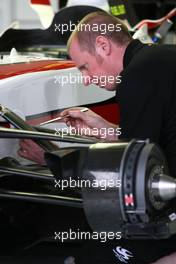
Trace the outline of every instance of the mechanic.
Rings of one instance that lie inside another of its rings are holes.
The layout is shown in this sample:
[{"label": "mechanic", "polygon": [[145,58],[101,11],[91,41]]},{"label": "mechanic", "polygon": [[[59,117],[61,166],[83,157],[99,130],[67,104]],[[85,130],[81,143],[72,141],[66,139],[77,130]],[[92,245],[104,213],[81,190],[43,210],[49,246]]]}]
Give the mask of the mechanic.
[{"label": "mechanic", "polygon": [[[100,87],[110,91],[116,91],[116,98],[120,108],[120,122],[121,134],[118,138],[117,134],[107,135],[106,141],[122,138],[129,139],[134,138],[143,139],[147,138],[160,145],[164,152],[169,165],[170,175],[176,176],[176,70],[175,66],[176,56],[176,48],[169,46],[159,46],[142,44],[140,41],[132,39],[125,26],[119,20],[104,12],[98,12],[87,15],[78,25],[77,30],[72,33],[68,42],[68,50],[71,57],[82,74],[85,86],[93,83]],[[92,245],[84,263],[117,263],[140,264],[150,263],[155,264],[172,264],[176,263],[176,252],[175,235],[166,240],[122,240],[110,242],[105,245],[95,245],[91,255]],[[89,128],[91,130],[95,127],[99,129],[104,128],[113,128],[116,132],[117,125],[111,124],[90,110],[86,112],[79,112],[80,108],[73,108],[62,111],[61,115],[69,114],[70,117],[65,118],[65,122],[77,129],[81,127]],[[19,153],[24,157],[32,158],[30,152],[30,148],[27,141],[22,141]],[[105,84],[101,82],[101,76],[105,76],[108,80],[111,75],[111,81]],[[83,24],[90,25],[91,30],[79,30]],[[102,33],[101,28],[101,24],[106,25],[106,32]],[[116,83],[117,76],[120,76],[122,82]],[[117,30],[117,25],[121,24],[121,31]],[[95,24],[98,25],[98,30],[93,30]],[[41,154],[40,163],[44,162]]]}]

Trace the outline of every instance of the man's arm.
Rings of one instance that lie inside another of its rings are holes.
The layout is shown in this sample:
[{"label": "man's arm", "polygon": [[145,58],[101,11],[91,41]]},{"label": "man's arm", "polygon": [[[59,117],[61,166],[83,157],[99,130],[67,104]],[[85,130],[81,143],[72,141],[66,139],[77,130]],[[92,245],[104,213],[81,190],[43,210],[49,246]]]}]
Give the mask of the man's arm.
[{"label": "man's arm", "polygon": [[[118,140],[118,138],[121,132],[119,127],[118,126],[107,121],[106,120],[89,109],[87,112],[81,112],[82,107],[75,107],[77,108],[72,108],[64,110],[61,114],[61,116],[69,115],[69,117],[63,119],[68,126],[70,126],[76,130],[79,135],[93,136],[103,140],[108,141]],[[34,142],[31,140],[20,140],[20,149],[18,150],[18,154],[22,157],[35,162],[41,165],[45,165],[44,154],[44,150]]]},{"label": "man's arm", "polygon": [[64,118],[64,122],[69,126],[74,128],[80,136],[81,131],[81,135],[92,136],[109,141],[118,140],[118,137],[120,133],[120,128],[115,124],[110,123],[99,115],[89,109],[89,110],[85,112],[81,112],[80,110],[84,108],[78,107],[74,108],[72,108],[65,110],[61,113],[61,116],[69,115],[69,117]]}]

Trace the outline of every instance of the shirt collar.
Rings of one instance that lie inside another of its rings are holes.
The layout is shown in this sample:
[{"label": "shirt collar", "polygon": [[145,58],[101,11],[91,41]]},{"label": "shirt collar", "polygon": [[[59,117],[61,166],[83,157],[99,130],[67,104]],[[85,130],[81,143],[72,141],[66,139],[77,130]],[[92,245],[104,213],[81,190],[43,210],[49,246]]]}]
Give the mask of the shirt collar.
[{"label": "shirt collar", "polygon": [[146,45],[142,43],[137,39],[133,40],[132,40],[127,47],[125,51],[125,53],[123,59],[123,68],[125,69],[128,65],[132,59],[133,57],[139,50],[145,46]]}]

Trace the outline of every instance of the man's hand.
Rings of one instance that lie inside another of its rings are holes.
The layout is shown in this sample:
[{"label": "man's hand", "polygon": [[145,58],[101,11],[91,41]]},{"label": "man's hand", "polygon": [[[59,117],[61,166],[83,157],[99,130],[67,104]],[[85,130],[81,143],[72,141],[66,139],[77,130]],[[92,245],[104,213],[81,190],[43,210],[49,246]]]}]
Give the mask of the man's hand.
[{"label": "man's hand", "polygon": [[118,126],[107,121],[103,118],[94,112],[89,109],[85,112],[81,112],[80,110],[85,108],[79,107],[74,107],[76,108],[71,108],[64,110],[61,114],[61,116],[69,115],[69,117],[64,118],[64,122],[69,126],[74,127],[74,128],[79,135],[93,136],[98,138],[100,139],[104,139],[108,141],[117,140],[120,133]]},{"label": "man's hand", "polygon": [[32,140],[28,140],[24,139],[25,140],[20,140],[20,149],[18,151],[18,155],[24,158],[35,162],[40,165],[45,165],[44,154],[44,150],[40,147],[34,142]]}]

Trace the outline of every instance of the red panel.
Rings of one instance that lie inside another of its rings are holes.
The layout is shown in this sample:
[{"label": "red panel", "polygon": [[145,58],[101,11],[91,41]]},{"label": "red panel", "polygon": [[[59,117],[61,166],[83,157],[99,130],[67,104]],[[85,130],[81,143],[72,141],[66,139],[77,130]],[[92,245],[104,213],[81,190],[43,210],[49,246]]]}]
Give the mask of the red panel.
[{"label": "red panel", "polygon": [[48,0],[31,0],[31,4],[37,4],[46,5],[50,5],[50,1]]},{"label": "red panel", "polygon": [[112,104],[107,104],[99,106],[94,106],[90,107],[92,111],[93,111],[100,115],[104,118],[110,122],[115,124],[119,124],[120,115],[119,111],[119,107],[117,103],[110,103]]},{"label": "red panel", "polygon": [[49,60],[51,61],[45,60],[47,61],[39,61],[23,63],[10,64],[6,65],[0,65],[0,79],[2,79],[10,77],[27,73],[52,70],[64,69],[72,67],[76,66],[75,65],[72,61],[63,61]]}]

